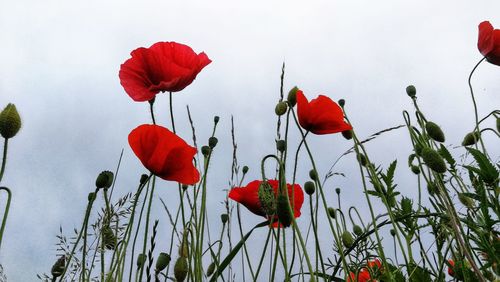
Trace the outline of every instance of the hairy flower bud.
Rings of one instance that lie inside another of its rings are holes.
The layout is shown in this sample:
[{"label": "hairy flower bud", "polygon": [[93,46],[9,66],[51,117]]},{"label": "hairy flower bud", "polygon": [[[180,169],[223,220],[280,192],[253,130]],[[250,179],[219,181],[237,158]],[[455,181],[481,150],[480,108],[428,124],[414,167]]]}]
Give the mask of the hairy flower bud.
[{"label": "hairy flower bud", "polygon": [[421,156],[425,164],[434,171],[438,173],[442,173],[446,172],[446,165],[443,158],[442,158],[440,154],[431,148],[427,147],[426,147],[422,149]]},{"label": "hairy flower bud", "polygon": [[274,215],[276,212],[276,201],[273,189],[271,185],[266,181],[262,181],[260,185],[259,184],[258,196],[261,206],[263,210],[266,215]]},{"label": "hairy flower bud", "polygon": [[289,202],[285,194],[279,194],[277,198],[277,212],[278,218],[281,224],[285,227],[287,227],[291,225],[293,218],[293,216],[289,208]]},{"label": "hairy flower bud", "polygon": [[467,134],[466,135],[463,140],[462,142],[462,146],[468,146],[473,145],[477,143],[480,137],[480,135],[477,131],[475,132],[471,132]]},{"label": "hairy flower bud", "polygon": [[363,234],[363,231],[361,227],[362,226],[356,225],[353,226],[353,231],[356,236],[359,236]]},{"label": "hairy flower bud", "polygon": [[181,282],[182,282],[186,279],[188,272],[188,262],[186,257],[182,257],[182,256],[178,258],[174,266],[174,275],[176,279],[176,281]]},{"label": "hairy flower bud", "polygon": [[440,142],[444,142],[445,140],[445,136],[443,132],[439,126],[435,123],[430,121],[428,122],[427,122],[425,126],[427,133],[429,136],[431,138],[436,141]]},{"label": "hairy flower bud", "polygon": [[345,130],[347,131],[342,131],[341,133],[343,137],[347,140],[351,140],[353,138],[353,134],[352,130]]},{"label": "hairy flower bud", "polygon": [[348,248],[352,246],[354,242],[354,240],[351,233],[347,231],[344,231],[341,236],[342,242],[346,248]]},{"label": "hairy flower bud", "polygon": [[108,171],[102,171],[98,176],[96,179],[96,180],[95,184],[97,188],[102,189],[100,188],[108,189],[113,183],[114,176],[112,172]]},{"label": "hairy flower bud", "polygon": [[286,102],[283,101],[276,104],[275,111],[276,115],[280,116],[285,114],[287,111],[288,107]]},{"label": "hairy flower bud", "polygon": [[416,97],[416,90],[415,86],[411,85],[410,85],[406,87],[406,92],[409,97],[414,98]]},{"label": "hairy flower bud", "polygon": [[294,107],[296,104],[296,95],[298,90],[299,90],[297,86],[294,86],[289,92],[287,98],[288,104],[289,102],[290,107]]},{"label": "hairy flower bud", "polygon": [[279,152],[283,153],[286,149],[287,145],[286,147],[286,141],[284,140],[277,140],[276,143],[276,147]]},{"label": "hairy flower bud", "polygon": [[155,270],[155,272],[159,273],[160,272],[164,270],[170,262],[171,260],[171,258],[169,254],[162,252],[161,252],[158,257],[156,261]]},{"label": "hairy flower bud", "polygon": [[310,195],[314,194],[315,190],[315,186],[314,182],[310,181],[307,181],[304,185],[304,189],[307,194]]},{"label": "hairy flower bud", "polygon": [[63,255],[55,262],[51,269],[51,273],[54,278],[61,276],[65,269],[66,257]]},{"label": "hairy flower bud", "polygon": [[208,141],[209,146],[211,149],[215,148],[218,142],[218,139],[215,137],[210,137]]},{"label": "hairy flower bud", "polygon": [[21,119],[15,105],[10,103],[9,103],[0,114],[0,135],[6,139],[14,137],[19,131],[21,127]]},{"label": "hairy flower bud", "polygon": [[144,265],[147,259],[147,255],[142,253],[138,255],[136,263],[138,269],[141,269]]}]

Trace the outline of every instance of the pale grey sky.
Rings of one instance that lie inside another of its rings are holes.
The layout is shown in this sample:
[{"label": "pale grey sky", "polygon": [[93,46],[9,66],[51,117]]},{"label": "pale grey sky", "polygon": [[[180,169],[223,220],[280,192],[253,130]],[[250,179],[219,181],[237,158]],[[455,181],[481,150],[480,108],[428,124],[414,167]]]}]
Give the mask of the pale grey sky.
[{"label": "pale grey sky", "polygon": [[[412,108],[404,90],[408,84],[415,84],[421,107],[430,119],[440,124],[446,134],[447,144],[459,145],[463,136],[473,128],[473,110],[467,86],[467,75],[481,57],[477,49],[477,24],[486,19],[500,29],[500,1],[339,1],[227,1],[36,1],[18,0],[0,2],[0,108],[10,102],[15,103],[23,119],[22,131],[11,141],[6,174],[2,183],[13,190],[14,196],[0,255],[0,260],[10,281],[36,281],[35,273],[49,272],[55,258],[56,235],[60,225],[68,232],[81,224],[88,194],[93,188],[95,177],[100,171],[115,168],[121,148],[125,148],[122,170],[117,183],[118,192],[132,192],[139,177],[145,170],[128,147],[127,135],[137,125],[150,122],[146,103],[135,103],[127,96],[119,83],[118,70],[133,49],[160,41],[177,41],[188,45],[198,52],[205,51],[213,62],[202,71],[194,83],[174,97],[177,127],[182,138],[192,140],[184,106],[190,104],[200,144],[210,135],[213,115],[222,117],[218,132],[219,141],[209,179],[213,207],[210,211],[216,228],[219,213],[223,211],[223,189],[227,189],[231,163],[230,116],[234,114],[239,150],[239,162],[251,167],[247,180],[256,179],[261,158],[274,150],[275,126],[274,106],[278,98],[281,63],[286,62],[285,90],[298,85],[310,100],[322,93],[336,100],[346,98],[348,113],[358,134],[365,137],[379,130],[403,123],[401,111]],[[406,158],[411,150],[405,129],[389,133],[368,145],[372,157],[377,163],[387,166],[392,159],[399,159],[398,179],[401,193],[414,197],[411,174],[406,167]],[[481,116],[499,107],[500,67],[484,63],[476,72],[473,80]],[[348,178],[329,181],[329,187],[343,187],[344,205],[364,205],[358,173],[352,156],[338,164],[338,171],[345,172]],[[308,137],[318,157],[320,174],[324,174],[336,158],[351,145],[339,135]],[[169,125],[167,96],[157,98],[156,110],[159,123]],[[164,198],[176,190],[173,183],[160,182],[158,196]],[[310,163],[301,164],[298,182],[305,182]],[[167,229],[166,217],[157,201],[156,213]],[[498,145],[489,153],[498,157]],[[259,222],[260,218],[250,216],[251,224]]]}]

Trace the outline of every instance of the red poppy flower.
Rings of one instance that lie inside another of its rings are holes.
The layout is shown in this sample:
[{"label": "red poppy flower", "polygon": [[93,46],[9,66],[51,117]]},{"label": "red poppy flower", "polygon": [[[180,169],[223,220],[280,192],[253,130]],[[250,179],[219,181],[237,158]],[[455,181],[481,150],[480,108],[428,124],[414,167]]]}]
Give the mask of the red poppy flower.
[{"label": "red poppy flower", "polygon": [[367,262],[367,264],[368,268],[372,269],[376,266],[379,270],[382,268],[382,265],[379,259],[373,259],[375,260],[371,260]]},{"label": "red poppy flower", "polygon": [[[236,187],[231,189],[228,196],[235,201],[243,205],[254,214],[266,217],[266,214],[263,208],[259,199],[258,193],[260,185],[263,182],[259,180],[254,180],[244,187]],[[288,194],[292,208],[294,212],[294,217],[296,218],[300,217],[301,213],[300,210],[302,206],[304,199],[304,195],[301,186],[295,183],[293,188],[291,184],[287,184]],[[267,180],[273,189],[275,197],[278,193],[279,182],[276,180]],[[272,226],[277,227],[277,217],[275,217],[274,221],[276,221]]]},{"label": "red poppy flower", "polygon": [[156,125],[151,125],[143,124],[131,131],[128,137],[129,144],[136,155],[140,160],[144,166],[154,174],[163,179],[190,185],[198,182],[200,177],[199,173],[193,164],[193,158],[197,151],[196,148],[192,147],[179,137],[166,128]]},{"label": "red poppy flower", "polygon": [[344,117],[343,112],[339,105],[337,104],[328,97],[321,95],[309,102],[301,90],[297,90],[297,111],[299,122],[302,128],[316,134],[323,134],[336,133],[350,130],[353,128],[344,121]]},{"label": "red poppy flower", "polygon": [[347,282],[365,282],[374,281],[373,279],[372,281],[370,274],[366,269],[362,269],[358,274],[357,278],[356,275],[356,274],[352,272],[350,272]]},{"label": "red poppy flower", "polygon": [[129,96],[135,101],[148,101],[154,98],[156,94],[162,91],[175,92],[180,91],[190,84],[202,69],[211,62],[205,53],[196,54],[189,46],[173,42],[158,42],[147,48],[141,47],[131,52],[131,58],[126,61],[121,65],[119,73],[120,82]]},{"label": "red poppy flower", "polygon": [[454,261],[451,259],[448,260],[449,265],[448,270],[448,274],[453,277],[454,275],[455,274],[453,269],[455,265]]},{"label": "red poppy flower", "polygon": [[481,54],[491,63],[500,66],[500,30],[493,28],[489,21],[485,21],[480,23],[479,27],[478,44],[478,48]]}]

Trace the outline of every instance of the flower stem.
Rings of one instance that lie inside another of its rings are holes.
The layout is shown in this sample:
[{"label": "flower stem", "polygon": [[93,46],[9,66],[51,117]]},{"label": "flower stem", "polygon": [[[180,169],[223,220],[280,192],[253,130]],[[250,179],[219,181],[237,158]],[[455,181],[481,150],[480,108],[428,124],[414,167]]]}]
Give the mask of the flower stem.
[{"label": "flower stem", "polygon": [[6,137],[4,140],[4,146],[3,153],[2,164],[0,170],[0,183],[3,177],[6,165],[7,155],[8,144],[8,140]]},{"label": "flower stem", "polygon": [[[487,58],[483,57],[474,67],[469,75],[468,79],[468,83],[474,108],[475,120],[475,127],[474,132],[479,132],[479,126],[478,111],[472,86],[471,81],[472,76],[475,71],[480,64]],[[482,140],[482,138],[480,133],[478,137],[484,153],[487,155],[486,149]]]},{"label": "flower stem", "polygon": [[11,200],[12,196],[12,194],[9,188],[5,187],[0,187],[0,190],[3,190],[7,192],[7,196],[8,196],[4,214],[2,221],[2,224],[0,230],[0,248],[1,246],[1,245],[5,228],[8,215],[10,207]]}]

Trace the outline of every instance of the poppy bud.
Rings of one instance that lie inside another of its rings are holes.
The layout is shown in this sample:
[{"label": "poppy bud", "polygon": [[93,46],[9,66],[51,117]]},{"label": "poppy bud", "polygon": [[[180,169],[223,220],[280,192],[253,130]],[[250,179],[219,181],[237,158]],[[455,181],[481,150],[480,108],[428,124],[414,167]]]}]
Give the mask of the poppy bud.
[{"label": "poppy bud", "polygon": [[276,212],[276,204],[275,195],[271,186],[267,181],[263,181],[259,186],[258,194],[258,198],[260,202],[261,206],[263,210],[266,215],[274,215]]},{"label": "poppy bud", "polygon": [[211,150],[209,146],[202,146],[201,150],[202,154],[206,157],[210,154]]},{"label": "poppy bud", "polygon": [[367,161],[367,160],[364,154],[360,153],[357,154],[357,159],[358,161],[361,165],[366,167]]},{"label": "poppy bud", "polygon": [[88,194],[88,200],[89,202],[93,202],[96,198],[96,194],[93,192],[92,192]]},{"label": "poppy bud", "polygon": [[474,203],[473,199],[462,193],[459,193],[458,196],[459,201],[465,206],[470,209],[474,208]]},{"label": "poppy bud", "polygon": [[21,119],[15,105],[10,103],[9,103],[0,114],[0,135],[6,139],[14,137],[19,131],[21,127]]},{"label": "poppy bud", "polygon": [[142,253],[138,255],[136,263],[138,269],[141,269],[144,265],[145,261],[146,263],[147,256],[144,254]]},{"label": "poppy bud", "polygon": [[246,174],[248,172],[249,168],[248,166],[243,166],[242,171],[243,174]]},{"label": "poppy bud", "polygon": [[318,175],[316,171],[316,170],[313,169],[309,171],[309,177],[313,180],[318,180]]},{"label": "poppy bud", "polygon": [[117,238],[109,225],[105,225],[102,230],[103,234],[103,243],[106,248],[110,250],[114,250],[117,244]]},{"label": "poppy bud", "polygon": [[417,156],[421,156],[422,155],[422,151],[423,147],[420,143],[416,143],[418,144],[415,144],[414,149]]},{"label": "poppy bud", "polygon": [[419,172],[421,172],[419,167],[415,165],[411,165],[411,171],[415,174],[417,175],[421,173]]},{"label": "poppy bud", "polygon": [[328,207],[327,212],[328,210],[328,214],[331,218],[335,219],[335,209],[332,207]]},{"label": "poppy bud", "polygon": [[438,173],[442,173],[446,172],[446,165],[443,159],[440,154],[431,148],[427,147],[426,147],[422,149],[421,156],[425,164],[434,171]]},{"label": "poppy bud", "polygon": [[221,217],[221,221],[223,224],[227,223],[227,222],[229,218],[228,214],[224,213],[225,214],[221,214],[220,219]]},{"label": "poppy bud", "polygon": [[307,181],[304,185],[304,189],[307,194],[310,195],[314,194],[315,190],[315,184],[311,181]]},{"label": "poppy bud", "polygon": [[287,100],[290,106],[293,107],[296,105],[296,95],[298,90],[299,90],[297,86],[295,86],[289,91],[288,95]]},{"label": "poppy bud", "polygon": [[345,100],[344,99],[340,99],[339,98],[338,103],[340,106],[341,107],[343,108],[345,104]]},{"label": "poppy bud", "polygon": [[169,254],[162,252],[158,256],[155,267],[155,272],[159,273],[165,269],[171,260],[171,258]]},{"label": "poppy bud", "polygon": [[396,233],[395,229],[391,229],[390,232],[391,236],[393,236],[393,238],[396,234]]},{"label": "poppy bud", "polygon": [[341,133],[343,137],[347,140],[351,140],[353,137],[352,130],[345,130],[347,131],[342,131]]},{"label": "poppy bud", "polygon": [[353,231],[355,235],[360,236],[362,233],[363,235],[363,231],[362,228],[358,225],[354,225],[353,227]]},{"label": "poppy bud", "polygon": [[280,102],[276,105],[275,110],[276,115],[280,116],[286,113],[287,111],[287,103],[282,101],[283,102]]},{"label": "poppy bud", "polygon": [[406,92],[409,97],[414,98],[416,97],[416,90],[415,86],[411,85],[410,85],[406,87]]},{"label": "poppy bud", "polygon": [[336,190],[335,191],[337,195],[339,195],[341,191],[342,190],[338,187],[334,189]]},{"label": "poppy bud", "polygon": [[478,142],[480,135],[476,130],[475,134],[474,132],[467,133],[462,142],[462,146],[468,146],[476,144]]},{"label": "poppy bud", "polygon": [[112,172],[108,171],[102,171],[98,176],[95,183],[96,187],[100,189],[101,188],[107,189],[108,188],[112,186],[114,176]]},{"label": "poppy bud", "polygon": [[51,269],[51,273],[54,278],[61,276],[65,269],[65,265],[66,261],[65,255],[63,255],[55,262]]},{"label": "poppy bud", "polygon": [[348,248],[352,246],[354,242],[354,240],[351,233],[347,231],[344,231],[341,236],[342,242],[346,248]]},{"label": "poppy bud", "polygon": [[219,116],[214,116],[214,123],[217,124],[219,122],[220,118]]},{"label": "poppy bud", "polygon": [[149,177],[147,174],[142,174],[140,180],[140,184],[143,185],[146,183]]},{"label": "poppy bud", "polygon": [[211,149],[215,148],[218,142],[218,139],[215,137],[210,137],[208,141],[209,146]]},{"label": "poppy bud", "polygon": [[277,212],[278,218],[280,222],[284,227],[288,227],[291,225],[293,216],[290,211],[289,207],[289,202],[285,194],[279,194],[277,198]]},{"label": "poppy bud", "polygon": [[187,276],[188,272],[188,264],[187,259],[188,258],[180,256],[177,260],[174,267],[174,275],[176,279],[176,281],[180,282],[184,281]]},{"label": "poppy bud", "polygon": [[186,191],[187,190],[189,186],[186,184],[182,184],[181,189],[182,187],[183,191]]},{"label": "poppy bud", "polygon": [[211,262],[208,267],[206,273],[207,276],[209,277],[213,274],[215,270],[215,266],[216,266],[214,262]]},{"label": "poppy bud", "polygon": [[425,126],[427,133],[429,136],[429,137],[438,142],[443,142],[445,141],[445,137],[443,132],[439,126],[435,123],[430,121],[428,122],[427,122]]},{"label": "poppy bud", "polygon": [[189,249],[188,242],[185,234],[184,237],[179,248],[178,253],[179,251],[179,256],[188,258],[187,257],[189,256]]},{"label": "poppy bud", "polygon": [[276,143],[277,150],[280,152],[284,152],[286,149],[286,141],[284,140],[277,140]]}]

